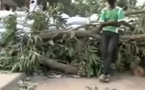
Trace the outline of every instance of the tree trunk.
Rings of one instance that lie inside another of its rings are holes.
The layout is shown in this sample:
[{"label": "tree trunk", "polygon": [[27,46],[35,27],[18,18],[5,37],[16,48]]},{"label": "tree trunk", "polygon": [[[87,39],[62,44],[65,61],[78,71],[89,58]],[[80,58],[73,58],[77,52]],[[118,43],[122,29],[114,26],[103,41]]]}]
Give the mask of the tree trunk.
[{"label": "tree trunk", "polygon": [[[93,31],[62,31],[64,32],[60,31],[62,32],[51,32],[39,34],[40,38],[45,39],[60,38],[66,35],[67,36],[71,35],[71,33],[74,33],[76,37],[91,37],[98,40],[99,42],[101,39],[100,35],[95,35],[94,33],[90,33]],[[138,41],[145,40],[145,34],[140,34],[136,35],[124,35],[120,36],[120,39],[132,41],[133,40],[134,41]]]},{"label": "tree trunk", "polygon": [[88,38],[84,37],[86,38],[78,38],[78,40],[76,40],[74,47],[74,49],[75,53],[79,53],[83,52],[84,46],[86,45]]},{"label": "tree trunk", "polygon": [[67,74],[71,74],[76,75],[78,74],[78,68],[76,67],[74,67],[70,65],[63,64],[51,59],[43,58],[42,60],[45,65],[47,65],[50,69],[58,71],[63,72]]},{"label": "tree trunk", "polygon": [[[79,38],[79,41],[76,42],[74,47],[76,52],[81,52],[84,45],[85,45],[88,38],[89,37],[91,37],[97,39],[99,42],[101,39],[100,35],[96,35],[99,31],[100,33],[100,31],[102,27],[102,25],[100,25],[100,26],[91,31],[75,31],[75,29],[72,30],[74,31],[53,31],[39,34],[38,36],[43,39],[50,39],[57,38],[61,38],[65,36],[65,37],[69,36],[73,34],[74,35],[78,38]],[[68,65],[57,62],[57,61],[45,58],[43,58],[44,64],[48,66],[51,69],[63,72],[69,74],[74,74],[74,75],[78,74],[78,70],[79,71],[77,67],[75,67]],[[145,34],[139,34],[137,35],[122,35],[120,38],[124,40],[132,41],[136,40],[135,41],[145,40]],[[141,10],[143,11],[130,12],[126,13],[126,16],[134,14],[145,13],[145,10]],[[80,27],[76,29],[82,28]],[[112,24],[107,24],[110,25]]]},{"label": "tree trunk", "polygon": [[125,14],[126,16],[138,14],[142,14],[145,13],[145,10],[135,10],[137,11],[133,11],[127,12]]}]

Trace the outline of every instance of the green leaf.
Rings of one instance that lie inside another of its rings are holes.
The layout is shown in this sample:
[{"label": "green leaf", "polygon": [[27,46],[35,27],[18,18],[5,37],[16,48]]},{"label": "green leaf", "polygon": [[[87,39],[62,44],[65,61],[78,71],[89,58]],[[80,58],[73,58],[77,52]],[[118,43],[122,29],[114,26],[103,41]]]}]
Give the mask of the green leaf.
[{"label": "green leaf", "polygon": [[72,47],[71,46],[68,50],[69,56],[72,57],[74,53],[74,51]]},{"label": "green leaf", "polygon": [[116,63],[117,63],[117,67],[118,65],[119,67],[122,60],[122,56],[123,57],[120,51],[118,54],[118,59]]},{"label": "green leaf", "polygon": [[94,53],[91,54],[92,59],[96,66],[98,64],[97,60],[99,60],[99,57]]},{"label": "green leaf", "polygon": [[92,65],[93,64],[93,60],[91,56],[89,54],[88,59],[89,64],[88,62],[88,64]]},{"label": "green leaf", "polygon": [[102,67],[100,66],[98,71],[96,71],[97,73],[97,77],[99,77],[101,75]]},{"label": "green leaf", "polygon": [[94,74],[93,69],[92,69],[90,64],[86,65],[89,67],[87,67],[88,77],[89,77],[93,75]]}]

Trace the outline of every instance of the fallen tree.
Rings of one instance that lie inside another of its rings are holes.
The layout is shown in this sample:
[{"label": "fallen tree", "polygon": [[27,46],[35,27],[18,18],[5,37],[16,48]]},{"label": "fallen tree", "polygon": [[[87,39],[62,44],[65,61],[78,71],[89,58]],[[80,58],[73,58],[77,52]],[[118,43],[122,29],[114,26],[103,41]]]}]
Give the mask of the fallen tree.
[{"label": "fallen tree", "polygon": [[137,10],[135,11],[126,12],[125,14],[126,16],[139,14],[145,13],[145,10]]},{"label": "fallen tree", "polygon": [[[56,32],[52,32],[44,33],[39,34],[39,37],[43,39],[50,39],[57,38],[61,38],[65,36],[69,36],[69,35],[73,34],[77,37],[91,37],[100,41],[101,40],[101,36],[93,33],[95,31],[60,31]],[[135,41],[140,40],[144,40],[145,38],[145,34],[140,34],[136,35],[122,35],[120,38],[124,40],[134,40]]]},{"label": "fallen tree", "polygon": [[[69,74],[77,74],[80,70],[84,72],[89,76],[94,75],[94,72],[97,72],[97,75],[100,71],[101,65],[102,63],[98,45],[94,43],[96,43],[96,41],[94,42],[88,41],[88,37],[91,37],[99,41],[101,40],[101,36],[99,33],[102,27],[106,25],[112,25],[112,23],[108,24],[105,23],[101,24],[90,24],[82,26],[79,27],[68,31],[50,31],[44,32],[43,30],[38,34],[34,34],[32,30],[32,36],[29,37],[26,43],[24,43],[22,39],[21,42],[17,42],[16,43],[15,38],[9,38],[12,40],[5,46],[7,47],[2,48],[5,52],[6,50],[8,54],[1,55],[0,62],[0,68],[8,69],[12,69],[12,71],[26,71],[28,70],[30,72],[34,70],[38,69],[40,63],[43,62],[43,64],[49,67],[50,69],[63,72]],[[143,33],[138,33],[140,34],[126,35],[121,35],[121,40],[130,42],[124,43],[120,46],[119,47],[118,56],[118,60],[117,60],[119,64],[117,64],[119,68],[121,67],[120,63],[130,60],[128,57],[130,57],[132,61],[133,59],[137,60],[137,58],[141,58],[139,54],[143,55],[144,50],[143,46],[137,46],[137,42],[140,41],[144,42],[145,34]],[[78,29],[85,26],[89,26],[92,25],[96,27],[93,30],[81,31]],[[138,11],[130,12],[126,13],[126,15],[137,14],[143,13],[144,11],[143,9],[142,11]],[[7,31],[12,33],[12,28],[9,27]],[[34,37],[38,35],[43,41],[39,41],[37,37]],[[66,63],[65,64],[58,61],[56,60],[66,61]],[[50,40],[52,40],[53,44],[47,43]],[[73,62],[75,66],[69,64]],[[42,57],[43,55],[43,59],[38,58],[38,57]],[[7,38],[8,38],[12,35],[8,35]],[[135,41],[136,43],[132,43],[132,41]],[[15,31],[15,27],[13,31],[14,33]],[[80,55],[76,55],[76,53],[78,54]],[[14,54],[12,53],[17,52]],[[34,66],[36,67],[31,67]],[[95,70],[94,68],[95,65]]]},{"label": "fallen tree", "polygon": [[[106,23],[108,24],[104,23],[102,24],[96,23],[98,24],[89,24],[78,27],[68,31],[63,30],[65,31],[53,31],[49,32],[45,33],[47,32],[39,34],[39,36],[43,39],[49,39],[56,38],[60,38],[66,35],[68,36],[69,35],[73,34],[77,37],[92,37],[98,40],[100,40],[100,35],[95,35],[101,31],[99,30],[103,27],[102,26],[106,25],[104,26],[112,25],[112,23]],[[132,35],[127,35],[121,36],[121,39],[135,40],[136,38],[139,39],[144,38],[144,35],[142,34],[140,35],[134,35],[136,36]],[[75,31],[78,30],[80,28],[87,26],[89,26],[90,25],[97,25],[97,26],[94,30],[82,31]],[[145,10],[141,10],[137,11],[133,11],[127,12],[124,14],[127,16],[137,14],[145,13]]]},{"label": "fallen tree", "polygon": [[53,60],[46,58],[44,60],[44,56],[43,58],[42,62],[43,61],[45,65],[47,65],[50,69],[62,72],[66,74],[70,74],[77,75],[79,70],[78,68],[70,65],[65,65],[67,64],[60,63],[55,60]]},{"label": "fallen tree", "polygon": [[[80,39],[78,40],[80,41],[76,41],[74,49],[77,53],[80,52],[82,52],[84,46],[87,41],[87,37],[91,37],[97,40],[98,41],[102,40],[101,39],[101,35],[97,34],[98,33],[99,33],[103,25],[96,24],[97,27],[93,30],[83,31],[79,31],[79,28],[80,28],[91,25],[96,25],[94,24],[88,24],[86,25],[80,26],[80,27],[73,29],[69,31],[59,31],[55,32],[55,30],[53,33],[53,31],[45,33],[43,33],[39,34],[39,37],[43,39],[52,39],[66,37],[67,39],[67,36],[74,36]],[[120,39],[127,41],[144,41],[145,39],[145,34],[139,34],[137,35],[121,35]],[[140,10],[142,11],[138,11],[128,12],[125,14],[126,16],[143,13],[145,12],[145,10]],[[77,73],[77,69],[75,70],[70,69],[68,68],[70,72],[68,73],[72,72],[74,75],[74,70],[77,75],[76,71]],[[64,68],[61,64],[59,68],[60,69],[60,68],[64,70],[65,65]],[[111,23],[108,24],[107,22],[107,25],[104,23],[102,23],[106,25],[104,26],[111,25],[113,24]],[[46,65],[50,66],[49,64]],[[52,68],[54,67],[52,66],[51,66]],[[58,70],[60,71],[62,70]]]}]

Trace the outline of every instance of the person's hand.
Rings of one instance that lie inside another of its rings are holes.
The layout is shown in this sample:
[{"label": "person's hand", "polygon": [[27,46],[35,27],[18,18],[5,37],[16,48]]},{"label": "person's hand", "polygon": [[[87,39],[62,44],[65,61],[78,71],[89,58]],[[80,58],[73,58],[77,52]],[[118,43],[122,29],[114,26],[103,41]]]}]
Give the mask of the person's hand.
[{"label": "person's hand", "polygon": [[135,28],[134,26],[125,21],[124,21],[119,22],[123,25],[127,26],[128,27],[132,30],[136,29]]}]

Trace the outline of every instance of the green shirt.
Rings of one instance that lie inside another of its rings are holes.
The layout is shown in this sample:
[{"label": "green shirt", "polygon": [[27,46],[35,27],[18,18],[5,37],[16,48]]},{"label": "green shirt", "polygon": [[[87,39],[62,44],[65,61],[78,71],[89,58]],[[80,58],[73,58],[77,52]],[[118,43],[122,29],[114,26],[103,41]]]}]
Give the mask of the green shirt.
[{"label": "green shirt", "polygon": [[[114,21],[119,21],[117,22],[124,20],[125,16],[123,9],[117,6],[115,8],[111,10],[107,7],[102,10],[101,13],[99,20],[101,22]],[[113,32],[118,33],[118,28],[113,26],[107,26],[103,28],[103,30]]]}]

